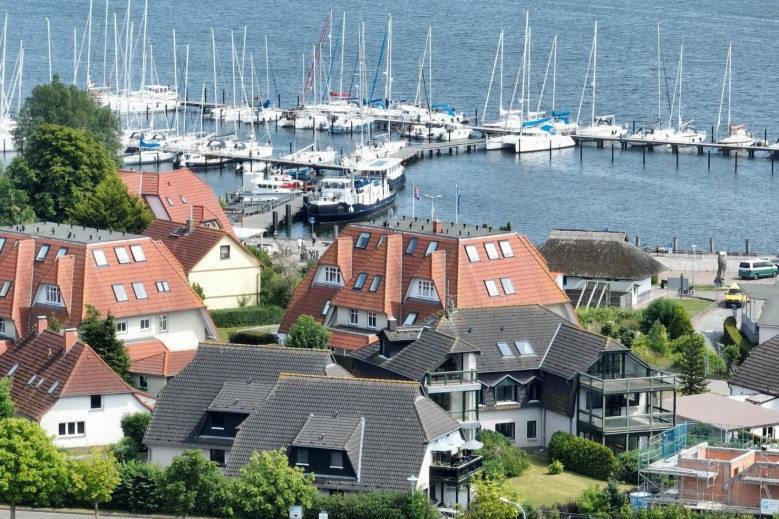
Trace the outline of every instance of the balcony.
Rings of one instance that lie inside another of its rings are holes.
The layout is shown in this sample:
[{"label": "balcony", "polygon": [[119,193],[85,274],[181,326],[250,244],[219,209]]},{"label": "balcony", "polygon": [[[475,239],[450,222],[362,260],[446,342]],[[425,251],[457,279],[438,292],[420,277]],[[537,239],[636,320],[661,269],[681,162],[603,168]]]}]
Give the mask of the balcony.
[{"label": "balcony", "polygon": [[478,372],[475,370],[470,370],[466,371],[436,372],[425,374],[425,385],[430,387],[435,386],[478,384]]},{"label": "balcony", "polygon": [[646,377],[630,377],[611,379],[604,379],[595,377],[582,373],[579,375],[581,387],[591,389],[602,394],[621,394],[651,392],[664,391],[674,391],[676,388],[676,375],[661,375]]},{"label": "balcony", "polygon": [[445,464],[441,463],[437,463],[430,466],[430,483],[444,483],[459,484],[467,482],[469,477],[479,472],[482,468],[483,460],[481,456],[469,456],[451,460],[451,462]]},{"label": "balcony", "polygon": [[586,411],[579,411],[578,418],[580,428],[588,428],[599,431],[605,435],[610,434],[644,432],[653,432],[665,430],[674,426],[674,413],[671,411],[658,409],[657,412],[646,414],[614,416],[605,417]]}]

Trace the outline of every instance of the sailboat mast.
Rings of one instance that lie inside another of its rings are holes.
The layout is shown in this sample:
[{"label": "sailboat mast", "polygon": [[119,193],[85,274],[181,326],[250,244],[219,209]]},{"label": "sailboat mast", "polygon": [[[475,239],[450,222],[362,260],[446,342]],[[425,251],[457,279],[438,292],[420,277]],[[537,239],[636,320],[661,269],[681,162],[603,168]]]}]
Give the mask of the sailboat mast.
[{"label": "sailboat mast", "polygon": [[730,136],[731,126],[731,97],[732,89],[731,91],[732,73],[732,41],[729,45],[727,61],[728,92],[728,133]]},{"label": "sailboat mast", "polygon": [[[172,30],[173,50],[173,57],[174,79],[174,85],[177,90],[178,88],[177,63],[176,33],[175,29]],[[175,110],[174,113],[176,132],[177,135],[179,132],[179,110]]]},{"label": "sailboat mast", "polygon": [[391,100],[392,74],[392,66],[391,68],[392,60],[392,18],[390,14],[388,19],[387,32],[388,45],[387,50],[386,76],[385,83],[385,99],[388,107]]},{"label": "sailboat mast", "polygon": [[142,52],[142,63],[141,86],[142,91],[146,83],[146,62],[147,30],[148,0],[145,0],[144,6],[143,25]]},{"label": "sailboat mast", "polygon": [[91,42],[92,24],[93,4],[93,0],[90,0],[89,5],[89,9],[87,25],[87,52],[86,75],[86,80],[87,90],[91,85],[91,74],[90,70],[91,54]]},{"label": "sailboat mast", "polygon": [[5,74],[7,31],[7,26],[8,14],[6,13],[3,29],[2,53],[2,57],[0,60],[0,118],[5,117],[6,112],[5,103]]},{"label": "sailboat mast", "polygon": [[268,100],[270,101],[270,81],[269,66],[268,43],[267,32],[265,35],[265,51],[266,73],[266,95]]},{"label": "sailboat mast", "polygon": [[[186,46],[185,60],[184,81],[184,100],[188,100],[188,78],[189,56],[189,43]],[[186,135],[186,121],[187,123],[186,111],[185,113],[182,125],[182,135]]]},{"label": "sailboat mast", "polygon": [[553,113],[555,109],[556,85],[556,67],[557,45],[557,35],[555,35],[553,39],[553,45],[552,43],[553,53],[553,88],[551,109]]},{"label": "sailboat mast", "polygon": [[658,124],[660,124],[661,118],[661,64],[660,41],[660,26],[658,23],[657,28],[657,71],[658,93]]},{"label": "sailboat mast", "polygon": [[51,83],[53,77],[52,72],[51,46],[51,38],[50,21],[48,17],[46,17],[47,30],[48,50],[49,77],[49,82]]},{"label": "sailboat mast", "polygon": [[103,37],[104,41],[103,71],[102,88],[107,84],[107,74],[108,76],[107,67],[108,38],[109,6],[109,0],[106,0],[105,14],[104,25],[104,33]]},{"label": "sailboat mast", "polygon": [[682,119],[682,98],[683,64],[683,56],[684,42],[682,42],[680,51],[679,70],[679,85],[678,108],[678,126],[681,131]]},{"label": "sailboat mast", "polygon": [[343,83],[344,61],[345,44],[346,26],[346,16],[345,11],[343,14],[341,36],[342,40],[341,45],[341,61],[340,66],[339,89],[339,94],[343,93]]},{"label": "sailboat mast", "polygon": [[591,112],[592,110],[591,124],[595,124],[595,114],[596,86],[597,57],[597,22],[596,20],[594,29],[593,52],[593,66],[592,89],[592,103]]},{"label": "sailboat mast", "polygon": [[528,110],[526,110],[526,84],[527,78],[528,56],[529,24],[529,13],[527,10],[526,12],[525,35],[523,44],[522,65],[521,78],[522,84],[520,94],[520,109],[521,115],[520,117],[521,121],[525,121]]},{"label": "sailboat mast", "polygon": [[[217,86],[216,63],[216,53],[215,36],[213,27],[211,28],[212,44],[212,49],[213,59],[212,61],[213,65],[214,93],[214,106],[216,109],[217,103],[217,92],[218,84]],[[215,120],[215,128],[217,135],[219,132],[219,120],[218,116]]]}]

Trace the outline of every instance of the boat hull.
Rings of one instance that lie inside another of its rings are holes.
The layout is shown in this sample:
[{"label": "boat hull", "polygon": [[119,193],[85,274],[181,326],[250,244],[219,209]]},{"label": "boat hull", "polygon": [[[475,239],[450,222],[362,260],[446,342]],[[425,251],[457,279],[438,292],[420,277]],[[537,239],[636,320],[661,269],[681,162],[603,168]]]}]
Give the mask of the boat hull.
[{"label": "boat hull", "polygon": [[397,191],[393,191],[390,195],[374,204],[355,204],[350,207],[347,203],[341,202],[322,204],[310,203],[308,199],[305,199],[304,204],[308,218],[314,218],[314,223],[320,223],[346,221],[366,217],[381,211],[393,205],[397,197]]}]

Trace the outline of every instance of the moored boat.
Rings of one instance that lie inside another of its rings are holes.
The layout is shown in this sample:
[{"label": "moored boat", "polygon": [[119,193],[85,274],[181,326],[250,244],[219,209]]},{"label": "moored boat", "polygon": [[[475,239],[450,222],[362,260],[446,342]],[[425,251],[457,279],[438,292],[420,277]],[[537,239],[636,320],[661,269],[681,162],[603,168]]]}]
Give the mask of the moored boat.
[{"label": "moored boat", "polygon": [[390,207],[396,201],[397,191],[390,188],[386,179],[372,179],[364,177],[347,177],[326,177],[320,180],[315,191],[305,199],[304,204],[309,218],[315,223],[329,222],[350,220],[365,217]]}]

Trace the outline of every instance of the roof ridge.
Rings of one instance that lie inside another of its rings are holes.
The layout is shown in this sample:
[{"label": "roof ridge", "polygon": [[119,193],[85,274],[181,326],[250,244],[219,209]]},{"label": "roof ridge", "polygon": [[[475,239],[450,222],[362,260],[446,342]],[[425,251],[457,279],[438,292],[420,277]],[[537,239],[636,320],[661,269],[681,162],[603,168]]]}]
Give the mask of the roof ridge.
[{"label": "roof ridge", "polygon": [[232,343],[224,343],[213,341],[200,341],[198,348],[205,347],[208,349],[227,348],[249,350],[260,350],[264,349],[271,350],[279,350],[299,352],[303,354],[321,354],[325,353],[329,354],[332,352],[328,349],[304,348],[298,348],[288,347],[281,345],[274,344],[262,345],[256,345]]},{"label": "roof ridge", "polygon": [[324,375],[319,375],[281,372],[279,375],[279,380],[284,379],[298,378],[311,379],[318,379],[330,381],[345,381],[357,383],[386,383],[398,385],[419,387],[419,381],[407,381],[371,378],[351,378],[335,377]]}]

